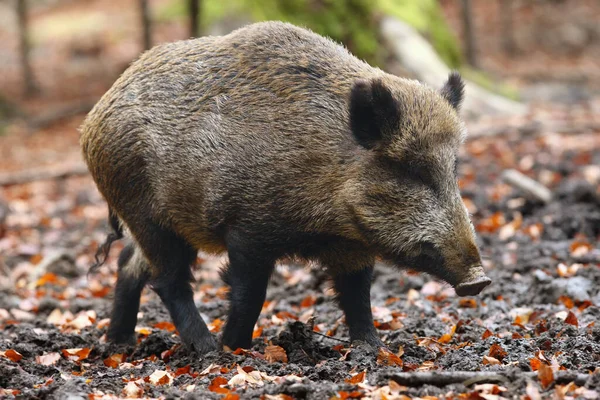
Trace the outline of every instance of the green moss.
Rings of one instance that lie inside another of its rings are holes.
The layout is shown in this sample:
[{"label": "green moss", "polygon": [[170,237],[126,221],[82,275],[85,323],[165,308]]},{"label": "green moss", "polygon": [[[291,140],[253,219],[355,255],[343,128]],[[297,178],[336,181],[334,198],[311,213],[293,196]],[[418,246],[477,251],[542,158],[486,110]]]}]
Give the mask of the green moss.
[{"label": "green moss", "polygon": [[[376,10],[371,0],[264,0],[260,1],[238,0],[230,0],[226,2],[219,0],[203,0],[202,22],[205,26],[228,15],[245,14],[255,21],[276,20],[284,21],[309,28],[322,35],[328,36],[338,42],[342,42],[357,56],[373,64],[380,64],[379,53],[379,41],[375,15]],[[185,16],[186,12],[186,5],[184,0],[174,0],[156,11],[157,20],[166,21]]]},{"label": "green moss", "polygon": [[379,6],[382,12],[388,15],[394,16],[408,23],[426,37],[434,47],[436,51],[449,67],[454,68],[458,68],[461,64],[462,59],[459,45],[456,38],[450,29],[444,18],[441,8],[436,0],[378,0]]},{"label": "green moss", "polygon": [[[410,24],[429,39],[444,61],[453,68],[457,68],[461,62],[460,50],[456,39],[444,19],[440,6],[436,0],[263,0],[259,1],[247,0],[202,0],[202,22],[205,26],[228,15],[245,14],[255,21],[274,20],[281,20],[308,27],[318,33],[343,43],[357,56],[374,65],[382,64],[377,16],[383,13],[397,17]],[[173,0],[155,12],[159,20],[169,20],[182,17],[186,14],[186,2],[182,0]]]}]

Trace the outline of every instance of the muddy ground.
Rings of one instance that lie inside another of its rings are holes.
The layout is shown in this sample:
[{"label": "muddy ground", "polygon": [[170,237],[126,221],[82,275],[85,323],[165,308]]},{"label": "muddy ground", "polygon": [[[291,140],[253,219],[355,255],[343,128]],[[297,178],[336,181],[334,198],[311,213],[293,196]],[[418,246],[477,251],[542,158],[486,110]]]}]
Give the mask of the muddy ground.
[{"label": "muddy ground", "polygon": [[[137,346],[118,347],[105,342],[119,244],[113,247],[109,264],[96,275],[86,276],[96,245],[104,239],[106,209],[89,176],[6,187],[3,196],[9,212],[0,231],[0,265],[4,270],[0,279],[0,397],[92,399],[118,397],[312,399],[373,397],[377,399],[434,398],[490,399],[505,398],[599,398],[600,376],[600,252],[599,248],[600,226],[600,132],[597,119],[600,102],[582,108],[542,109],[535,118],[551,122],[538,126],[525,119],[513,123],[502,136],[469,140],[461,157],[460,177],[463,196],[478,232],[486,271],[494,282],[478,297],[460,298],[446,285],[419,274],[378,265],[372,289],[373,308],[380,335],[395,355],[386,355],[364,345],[350,346],[340,310],[335,306],[327,277],[316,267],[282,263],[275,272],[256,331],[253,349],[231,353],[216,352],[201,357],[182,348],[164,307],[150,290],[145,291],[139,317]],[[226,313],[225,290],[217,275],[224,261],[199,254],[196,289],[198,308],[217,336]],[[405,372],[421,376],[429,371],[488,371],[491,375],[444,385],[394,383],[394,373]],[[553,200],[546,204],[503,182],[500,173],[507,168],[515,168],[551,188]],[[479,123],[473,130],[497,129],[497,122]],[[579,377],[564,378],[567,371],[580,373]],[[561,134],[551,128],[560,119]]]}]

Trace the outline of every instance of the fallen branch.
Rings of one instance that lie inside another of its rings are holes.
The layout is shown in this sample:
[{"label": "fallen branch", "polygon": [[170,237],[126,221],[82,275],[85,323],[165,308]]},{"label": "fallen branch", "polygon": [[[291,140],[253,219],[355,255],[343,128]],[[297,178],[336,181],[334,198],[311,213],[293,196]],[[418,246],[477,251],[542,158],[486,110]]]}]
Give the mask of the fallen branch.
[{"label": "fallen branch", "polygon": [[[512,382],[517,378],[525,378],[534,380],[538,378],[538,372],[525,372],[514,370],[506,371],[493,371],[488,372],[480,371],[473,372],[465,371],[437,371],[415,372],[409,372],[382,374],[381,378],[392,380],[401,385],[414,387],[424,385],[443,386],[461,383],[468,386],[474,383]],[[564,384],[572,382],[579,386],[583,386],[594,375],[565,371],[559,371],[554,373],[554,381],[559,384]]]},{"label": "fallen branch", "polygon": [[35,130],[41,129],[53,124],[61,120],[75,116],[88,113],[95,105],[96,101],[88,101],[84,102],[78,102],[75,104],[70,104],[48,111],[45,113],[36,117],[28,117],[28,125],[30,129]]},{"label": "fallen branch", "polygon": [[67,178],[73,176],[81,176],[89,174],[87,167],[83,162],[78,164],[72,165],[52,169],[44,168],[23,171],[4,173],[0,174],[0,186],[5,186],[29,183],[35,181],[61,179]]},{"label": "fallen branch", "polygon": [[526,176],[520,172],[514,169],[507,169],[502,174],[502,178],[509,184],[522,190],[537,199],[545,203],[551,202],[552,197],[552,192],[546,187],[540,183]]}]

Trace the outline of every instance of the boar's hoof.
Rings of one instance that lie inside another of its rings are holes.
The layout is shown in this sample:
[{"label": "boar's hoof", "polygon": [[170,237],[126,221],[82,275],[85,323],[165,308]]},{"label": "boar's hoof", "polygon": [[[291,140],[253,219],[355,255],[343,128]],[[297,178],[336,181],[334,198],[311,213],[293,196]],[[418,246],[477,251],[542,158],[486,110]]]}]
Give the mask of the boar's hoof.
[{"label": "boar's hoof", "polygon": [[209,335],[200,337],[192,343],[190,347],[199,354],[205,354],[209,352],[217,350],[218,346],[216,341],[212,335]]},{"label": "boar's hoof", "polygon": [[462,297],[463,296],[473,296],[478,294],[487,286],[491,283],[491,279],[486,276],[482,276],[475,279],[471,281],[462,283],[456,286],[455,289],[457,295]]}]

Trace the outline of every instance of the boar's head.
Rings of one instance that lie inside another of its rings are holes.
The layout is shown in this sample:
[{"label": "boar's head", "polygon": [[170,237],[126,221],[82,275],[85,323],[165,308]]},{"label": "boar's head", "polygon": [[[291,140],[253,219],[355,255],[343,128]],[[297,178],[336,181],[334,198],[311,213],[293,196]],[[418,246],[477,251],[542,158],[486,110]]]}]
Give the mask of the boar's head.
[{"label": "boar's head", "polygon": [[354,82],[350,95],[350,126],[354,137],[359,146],[360,166],[354,179],[350,182],[349,201],[356,223],[362,234],[383,257],[397,265],[414,269],[434,275],[454,286],[458,295],[475,295],[492,282],[483,271],[473,227],[461,198],[457,181],[457,153],[465,137],[465,128],[457,113],[463,98],[464,84],[458,73],[452,73],[442,89],[438,92],[414,81],[402,80],[385,75],[376,78]]}]

